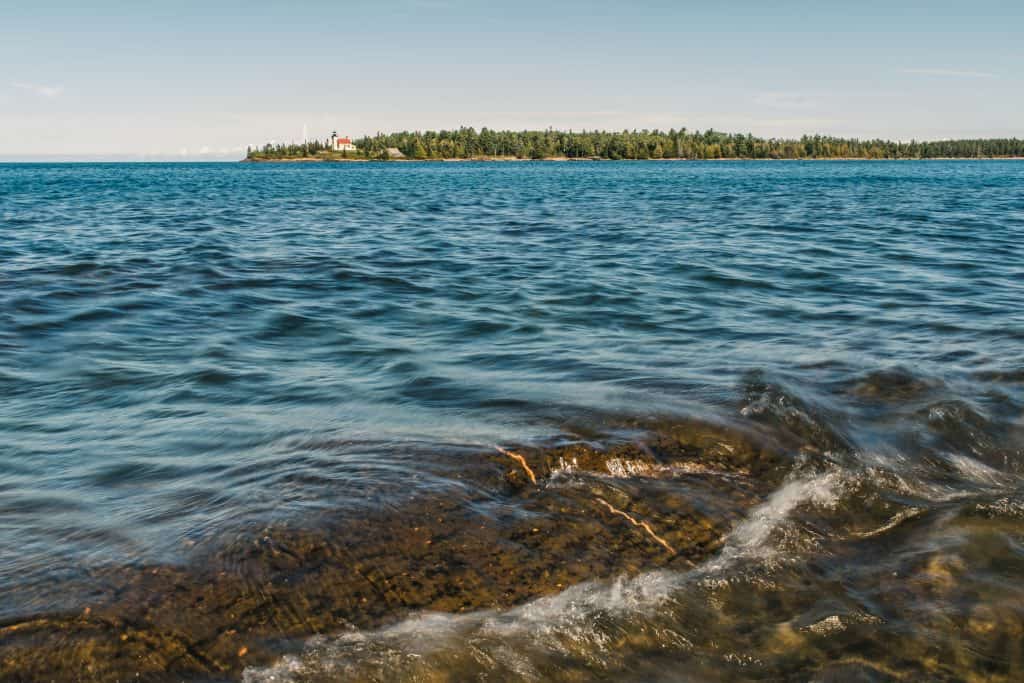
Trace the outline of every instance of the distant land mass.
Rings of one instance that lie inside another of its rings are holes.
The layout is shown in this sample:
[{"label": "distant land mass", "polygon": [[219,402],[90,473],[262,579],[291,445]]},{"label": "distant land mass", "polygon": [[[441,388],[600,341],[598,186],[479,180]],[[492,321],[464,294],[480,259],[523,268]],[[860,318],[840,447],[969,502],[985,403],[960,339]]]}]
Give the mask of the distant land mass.
[{"label": "distant land mass", "polygon": [[762,138],[747,134],[722,133],[711,129],[704,131],[675,130],[589,131],[504,131],[463,127],[451,130],[383,133],[354,140],[333,136],[328,140],[286,144],[268,144],[260,148],[249,148],[244,161],[496,160],[645,160],[670,159],[693,160],[716,159],[916,159],[939,158],[1024,158],[1024,140],[1016,138],[960,139],[903,142],[877,139],[865,140],[818,135],[805,135],[798,139]]}]

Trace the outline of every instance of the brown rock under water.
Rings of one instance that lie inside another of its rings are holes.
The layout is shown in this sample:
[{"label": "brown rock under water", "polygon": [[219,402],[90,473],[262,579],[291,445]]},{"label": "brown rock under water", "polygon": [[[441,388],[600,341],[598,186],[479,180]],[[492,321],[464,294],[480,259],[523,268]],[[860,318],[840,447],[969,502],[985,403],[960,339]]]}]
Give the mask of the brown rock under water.
[{"label": "brown rock under water", "polygon": [[325,519],[304,528],[283,525],[239,535],[212,551],[197,553],[183,566],[126,566],[90,570],[80,579],[98,597],[72,614],[34,615],[0,626],[0,681],[205,680],[238,676],[244,666],[267,663],[311,634],[380,626],[419,610],[456,612],[512,606],[586,580],[657,567],[688,568],[718,549],[730,528],[785,476],[787,461],[782,450],[750,433],[694,421],[652,423],[644,436],[599,448],[581,443],[490,451],[465,464],[464,475],[478,493],[464,499],[430,498],[359,518]]}]

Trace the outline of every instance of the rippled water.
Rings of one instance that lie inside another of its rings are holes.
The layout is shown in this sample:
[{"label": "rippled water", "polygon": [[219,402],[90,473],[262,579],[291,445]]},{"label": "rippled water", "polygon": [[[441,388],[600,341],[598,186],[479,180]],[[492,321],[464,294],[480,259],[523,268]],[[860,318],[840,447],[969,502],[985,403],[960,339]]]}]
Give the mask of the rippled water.
[{"label": "rippled water", "polygon": [[143,678],[283,680],[576,680],[602,676],[622,680],[981,678],[1020,680],[1024,668],[1024,164],[1012,161],[923,162],[0,165],[0,636],[0,677],[39,681],[86,668],[109,681],[137,666]]}]

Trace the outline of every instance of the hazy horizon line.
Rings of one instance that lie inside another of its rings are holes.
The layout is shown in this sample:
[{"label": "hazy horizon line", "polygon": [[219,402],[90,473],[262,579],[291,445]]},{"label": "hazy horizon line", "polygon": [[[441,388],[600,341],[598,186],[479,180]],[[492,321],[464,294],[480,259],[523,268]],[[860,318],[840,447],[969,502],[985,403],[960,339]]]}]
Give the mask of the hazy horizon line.
[{"label": "hazy horizon line", "polygon": [[[750,136],[763,140],[787,140],[798,141],[803,137],[824,137],[845,140],[878,141],[902,144],[953,141],[980,141],[1010,139],[1022,139],[1016,135],[994,136],[945,136],[914,138],[894,138],[875,136],[849,136],[823,132],[803,133],[798,136],[772,136],[758,135],[751,132],[736,132],[710,127],[704,129],[684,127],[678,129],[644,128],[629,128],[618,130],[603,128],[523,128],[519,129],[469,126],[464,125],[456,127],[427,129],[407,129],[350,136],[353,140],[404,133],[432,133],[470,128],[478,132],[484,129],[495,132],[520,133],[524,132],[595,133],[620,134],[624,131],[641,133],[645,131],[666,133],[670,130],[685,130],[689,133],[713,131],[720,134]],[[246,157],[245,148],[234,146],[229,152],[224,150],[212,150],[207,146],[198,146],[196,153],[186,148],[176,152],[126,154],[121,152],[72,154],[49,153],[33,154],[0,154],[0,163],[214,163],[240,161]],[[298,141],[284,141],[272,139],[261,143],[253,143],[247,146],[257,151],[266,145],[300,145],[305,143]],[[306,142],[322,141],[311,136]]]}]

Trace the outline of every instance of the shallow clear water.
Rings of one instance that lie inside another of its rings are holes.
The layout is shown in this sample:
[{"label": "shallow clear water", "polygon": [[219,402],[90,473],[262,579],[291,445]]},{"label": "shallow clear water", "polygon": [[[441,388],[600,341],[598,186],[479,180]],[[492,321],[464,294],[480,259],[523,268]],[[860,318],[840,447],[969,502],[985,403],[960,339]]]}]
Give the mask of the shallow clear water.
[{"label": "shallow clear water", "polygon": [[[261,535],[267,527],[341,524],[423,501],[465,497],[483,518],[519,508],[517,496],[459,474],[496,445],[541,448],[548,444],[623,439],[620,421],[652,416],[725,422],[801,435],[783,481],[728,526],[723,545],[686,572],[659,562],[610,565],[579,585],[523,606],[475,604],[471,616],[429,617],[396,609],[379,626],[292,647],[290,659],[248,668],[248,677],[484,675],[542,678],[600,675],[681,678],[681,662],[694,677],[809,675],[833,665],[845,676],[892,655],[886,640],[967,642],[973,618],[1012,644],[982,656],[924,653],[878,668],[878,676],[925,671],[940,677],[976,670],[1010,678],[1022,672],[1024,536],[1024,164],[1012,161],[931,162],[262,164],[158,165],[0,165],[0,592],[0,622],[82,609],[91,599],[75,580],[106,566],[190,566],[201,549]],[[588,477],[568,471],[554,475],[551,486]],[[942,584],[920,589],[919,570]],[[724,619],[729,601],[750,606]]]}]

